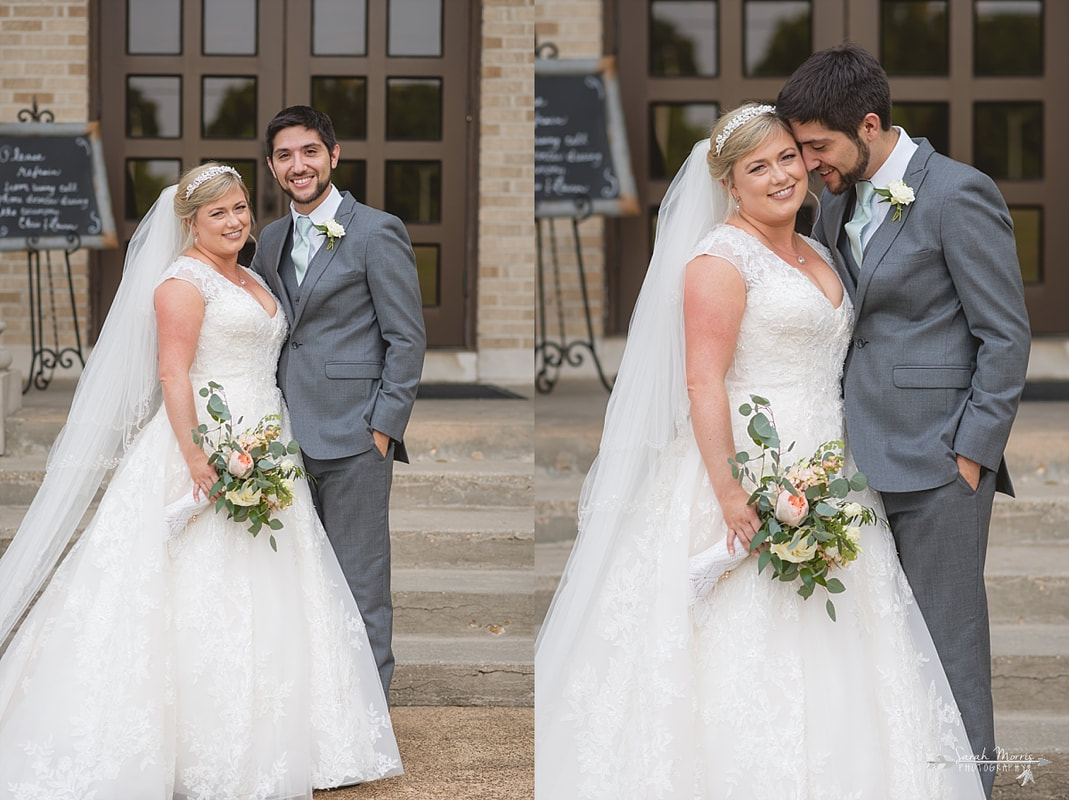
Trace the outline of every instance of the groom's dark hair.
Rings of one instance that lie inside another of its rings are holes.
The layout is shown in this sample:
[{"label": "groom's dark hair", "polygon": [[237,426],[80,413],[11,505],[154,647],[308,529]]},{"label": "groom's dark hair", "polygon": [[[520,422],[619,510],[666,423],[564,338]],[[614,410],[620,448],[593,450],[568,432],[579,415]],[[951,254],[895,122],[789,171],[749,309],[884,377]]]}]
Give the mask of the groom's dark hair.
[{"label": "groom's dark hair", "polygon": [[290,127],[299,126],[315,131],[319,136],[328,151],[332,151],[337,142],[332,122],[328,115],[309,106],[297,105],[283,109],[270,121],[266,129],[265,140],[266,157],[271,160],[273,153],[273,144],[275,136],[282,130]]},{"label": "groom's dark hair", "polygon": [[833,131],[839,131],[856,141],[858,129],[867,113],[875,113],[879,116],[882,130],[889,130],[891,125],[891,103],[889,83],[885,72],[879,63],[869,52],[851,42],[813,53],[791,76],[780,92],[776,104],[777,113],[789,120],[804,123],[816,121]]}]

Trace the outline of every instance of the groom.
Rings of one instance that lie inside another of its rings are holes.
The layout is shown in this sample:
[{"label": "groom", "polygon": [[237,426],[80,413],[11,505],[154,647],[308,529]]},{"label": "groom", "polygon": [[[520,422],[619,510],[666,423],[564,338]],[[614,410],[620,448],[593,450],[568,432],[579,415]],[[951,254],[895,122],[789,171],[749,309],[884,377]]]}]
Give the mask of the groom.
[{"label": "groom", "polygon": [[[812,55],[791,77],[777,99],[777,111],[790,121],[808,169],[820,175],[825,185],[814,236],[831,249],[837,270],[854,303],[855,329],[844,372],[847,438],[857,465],[882,496],[901,561],[930,631],[963,718],[974,755],[996,758],[991,692],[989,623],[983,574],[994,491],[1013,492],[1003,455],[1024,383],[1031,338],[1010,215],[994,181],[973,168],[937,154],[926,139],[911,140],[903,129],[891,126],[890,90],[884,70],[867,51],[846,43]],[[989,796],[995,771],[980,769]]]},{"label": "groom", "polygon": [[413,251],[405,228],[398,218],[357,202],[348,192],[339,192],[330,179],[340,154],[330,117],[308,106],[293,106],[278,113],[265,129],[267,167],[291,200],[290,214],[263,228],[252,265],[280,299],[291,327],[279,359],[277,380],[289,406],[294,434],[300,444],[315,505],[363,617],[387,698],[393,669],[388,509],[394,459],[408,462],[403,440],[422,370],[425,342],[421,297]]}]

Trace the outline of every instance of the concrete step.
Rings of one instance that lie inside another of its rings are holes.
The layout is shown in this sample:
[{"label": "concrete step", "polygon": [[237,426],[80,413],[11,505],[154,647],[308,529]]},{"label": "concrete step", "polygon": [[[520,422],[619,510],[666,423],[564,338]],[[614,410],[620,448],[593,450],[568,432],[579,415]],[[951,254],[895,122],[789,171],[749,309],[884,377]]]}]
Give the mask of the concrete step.
[{"label": "concrete step", "polygon": [[534,502],[536,539],[539,542],[558,541],[573,541],[577,533],[578,503],[583,477],[571,475],[555,475],[538,470],[535,475],[535,498]]},{"label": "concrete step", "polygon": [[996,775],[993,800],[1017,800],[1022,797],[1031,800],[1065,800],[1069,795],[1069,715],[1062,713],[1026,712],[1009,712],[996,710],[995,719],[996,740],[1000,749],[998,755],[1001,760],[1016,762],[1045,758],[1052,763],[1043,766],[1035,765],[1031,766],[1033,782],[1022,785],[1022,767],[1006,764],[1001,765]]},{"label": "concrete step", "polygon": [[[420,400],[415,404],[405,437],[410,456],[413,460],[460,459],[473,457],[515,458],[529,461],[533,460],[534,409],[532,401],[525,399],[473,399],[469,400]],[[64,424],[73,394],[73,382],[57,382],[56,386],[44,392],[35,392],[25,397],[25,405],[8,417],[5,423],[6,449],[8,455],[45,455]]]},{"label": "concrete step", "polygon": [[527,636],[533,633],[535,626],[532,610],[533,584],[533,570],[445,569],[393,569],[392,583],[396,633],[433,634],[452,636],[492,637],[504,634]]},{"label": "concrete step", "polygon": [[1017,712],[1055,712],[1069,715],[1069,624],[997,623],[991,626],[992,646],[992,686],[996,711]]},{"label": "concrete step", "polygon": [[539,626],[545,616],[571,551],[572,541],[546,541],[538,540],[535,545],[534,598],[534,614]]},{"label": "concrete step", "polygon": [[[411,464],[399,464],[395,466],[392,493],[392,507],[436,507],[505,506],[530,508],[533,502],[533,465],[511,460],[468,460],[460,462],[418,462]],[[29,505],[44,478],[45,457],[41,455],[0,457],[0,505]]]},{"label": "concrete step", "polygon": [[1031,475],[1048,479],[1069,480],[1069,402],[1028,402],[1021,405],[1006,449],[1006,460],[1013,477]]},{"label": "concrete step", "polygon": [[[1059,625],[1069,623],[1069,547],[1054,545],[1031,545],[1025,546],[989,548],[985,577],[991,623],[1031,623]],[[563,540],[543,542],[539,537],[536,547],[535,614],[537,619],[543,618],[570,551],[570,542]]]},{"label": "concrete step", "polygon": [[424,635],[401,634],[394,637],[394,649],[397,665],[391,688],[391,704],[408,706],[528,706],[533,705],[534,687],[533,638],[507,635],[486,639]]},{"label": "concrete step", "polygon": [[485,461],[471,460],[463,462],[421,462],[395,466],[391,503],[391,508],[418,507],[428,508],[486,506],[511,507],[530,509],[533,504],[533,465],[514,461],[494,459]]},{"label": "concrete step", "polygon": [[471,458],[509,458],[527,462],[533,462],[534,444],[534,416],[531,401],[502,399],[498,400],[451,400],[417,401],[405,436],[406,447],[412,460],[455,460]]},{"label": "concrete step", "polygon": [[1015,480],[1016,498],[1011,498],[1001,494],[995,495],[989,545],[1036,544],[1056,544],[1069,545],[1069,480],[1038,480],[1033,477],[1024,477]]},{"label": "concrete step", "polygon": [[[392,563],[394,567],[453,567],[519,569],[530,568],[534,564],[532,511],[515,507],[430,508],[397,508],[396,503],[391,515]],[[0,556],[5,552],[28,507],[24,505],[0,506]],[[84,530],[96,508],[95,503],[88,511],[73,539]]]},{"label": "concrete step", "polygon": [[992,623],[1019,622],[1056,624],[1069,623],[1069,547],[1062,545],[1021,545],[1017,546],[994,546],[988,548],[985,576],[990,614]]},{"label": "concrete step", "polygon": [[[993,546],[1007,546],[1019,544],[1056,544],[1069,545],[1069,480],[1039,479],[1032,475],[1015,479],[1016,498],[999,494],[995,495],[989,544]],[[558,472],[552,473],[538,468],[535,474],[535,517],[538,542],[573,540],[576,533],[578,501],[584,476]]]},{"label": "concrete step", "polygon": [[395,569],[402,567],[456,567],[510,569],[530,569],[534,562],[534,532],[533,513],[530,508],[515,507],[423,508],[406,508],[395,503],[391,515],[392,564]]}]

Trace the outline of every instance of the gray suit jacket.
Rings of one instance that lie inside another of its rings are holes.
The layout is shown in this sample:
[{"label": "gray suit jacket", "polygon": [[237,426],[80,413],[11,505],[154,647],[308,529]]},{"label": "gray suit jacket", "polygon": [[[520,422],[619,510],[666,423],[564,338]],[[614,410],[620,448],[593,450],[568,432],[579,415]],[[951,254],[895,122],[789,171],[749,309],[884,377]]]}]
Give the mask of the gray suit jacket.
[{"label": "gray suit jacket", "polygon": [[915,191],[915,201],[904,208],[899,222],[889,212],[867,245],[860,271],[852,270],[853,261],[842,227],[852,213],[854,192],[836,196],[825,190],[813,235],[833,251],[836,268],[855,304],[855,327],[844,375],[847,436],[856,462],[874,488],[885,491],[919,491],[947,484],[957,476],[956,453],[999,473],[998,489],[1013,494],[1003,455],[1022,392],[1030,347],[1030,332],[1011,221],[1004,199],[992,180],[977,170],[936,153],[926,139],[920,139],[903,180]]},{"label": "gray suit jacket", "polygon": [[403,439],[421,374],[426,342],[420,291],[413,252],[406,229],[397,217],[359,203],[346,191],[336,217],[346,232],[329,251],[325,242],[311,261],[296,302],[287,290],[279,268],[290,263],[292,220],[288,215],[266,226],[260,235],[252,267],[263,276],[282,303],[290,323],[290,333],[279,358],[278,382],[289,406],[294,433],[304,452],[315,459],[333,459],[357,455],[374,447],[372,429],[388,434],[396,442],[395,459],[407,462]]}]

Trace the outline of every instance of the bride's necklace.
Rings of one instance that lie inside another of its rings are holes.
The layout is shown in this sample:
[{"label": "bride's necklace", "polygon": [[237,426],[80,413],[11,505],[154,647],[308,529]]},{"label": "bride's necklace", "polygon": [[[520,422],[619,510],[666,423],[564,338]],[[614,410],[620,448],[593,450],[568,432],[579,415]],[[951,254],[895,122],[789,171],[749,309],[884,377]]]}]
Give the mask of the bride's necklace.
[{"label": "bride's necklace", "polygon": [[235,275],[232,277],[226,274],[221,266],[198,246],[194,244],[194,247],[213,267],[220,275],[230,282],[238,284],[244,288],[247,284],[247,279],[243,277],[239,271],[240,267],[236,268]]},{"label": "bride's necklace", "polygon": [[[789,255],[792,259],[796,260],[799,265],[806,265],[806,258],[796,251],[791,251],[777,246],[759,229],[754,224],[750,223],[751,228],[768,244],[770,248],[782,254]],[[792,243],[797,237],[797,233],[792,231]]]}]

